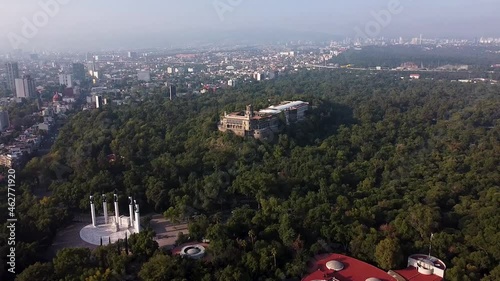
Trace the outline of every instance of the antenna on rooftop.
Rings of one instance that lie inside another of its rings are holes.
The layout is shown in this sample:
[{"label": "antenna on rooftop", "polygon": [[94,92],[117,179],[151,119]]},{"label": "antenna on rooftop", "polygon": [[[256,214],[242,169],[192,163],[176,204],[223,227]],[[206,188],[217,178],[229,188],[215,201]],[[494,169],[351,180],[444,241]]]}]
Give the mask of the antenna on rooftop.
[{"label": "antenna on rooftop", "polygon": [[432,244],[432,240],[434,235],[435,234],[431,233],[430,240],[429,249],[429,253],[428,257],[430,260],[431,254]]}]

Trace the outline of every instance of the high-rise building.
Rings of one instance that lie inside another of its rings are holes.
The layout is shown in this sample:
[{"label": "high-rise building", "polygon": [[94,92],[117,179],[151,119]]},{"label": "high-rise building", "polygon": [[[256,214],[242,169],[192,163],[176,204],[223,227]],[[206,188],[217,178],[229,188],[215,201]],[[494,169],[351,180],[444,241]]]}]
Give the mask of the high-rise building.
[{"label": "high-rise building", "polygon": [[65,85],[70,88],[71,86],[72,88],[72,75],[68,74],[60,74],[59,77],[59,84],[61,85]]},{"label": "high-rise building", "polygon": [[138,56],[137,52],[128,52],[128,58],[134,59],[138,58]]},{"label": "high-rise building", "polygon": [[101,96],[95,96],[96,104],[96,108],[98,109],[102,107],[103,105],[103,97]]},{"label": "high-rise building", "polygon": [[84,81],[85,79],[85,66],[81,63],[74,63],[72,67],[72,73],[75,80],[80,81]]},{"label": "high-rise building", "polygon": [[2,110],[1,112],[0,110],[0,132],[5,130],[6,128],[10,127],[9,115],[7,111]]},{"label": "high-rise building", "polygon": [[100,78],[99,76],[99,72],[97,68],[96,60],[94,57],[94,60],[92,62],[88,63],[88,71],[90,76],[95,80]]},{"label": "high-rise building", "polygon": [[22,79],[15,79],[15,84],[16,94],[17,98],[30,98],[35,97],[36,90],[35,85],[34,79],[31,78],[30,75],[24,75]]},{"label": "high-rise building", "polygon": [[9,89],[11,91],[15,91],[16,89],[16,87],[15,80],[20,78],[18,63],[14,62],[8,62],[7,64],[6,62],[7,82],[7,89]]},{"label": "high-rise building", "polygon": [[169,94],[170,100],[174,100],[177,96],[177,89],[175,85],[170,85],[169,90]]}]

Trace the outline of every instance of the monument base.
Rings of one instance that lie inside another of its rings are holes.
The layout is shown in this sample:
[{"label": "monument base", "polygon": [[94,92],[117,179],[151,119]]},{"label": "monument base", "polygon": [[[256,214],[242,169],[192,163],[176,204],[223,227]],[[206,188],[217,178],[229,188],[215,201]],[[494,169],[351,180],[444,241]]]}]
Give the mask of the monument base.
[{"label": "monument base", "polygon": [[[121,230],[115,222],[110,224],[98,224],[95,228],[92,224],[88,225],[81,229],[80,234],[81,239],[86,242],[93,245],[101,246],[101,237],[102,239],[102,245],[109,245],[109,238],[111,238],[111,243],[115,243],[120,239],[125,239],[125,237],[130,237],[130,235],[135,233],[135,230],[132,228],[121,228]],[[98,222],[103,223],[104,221],[104,217],[98,219]]]}]

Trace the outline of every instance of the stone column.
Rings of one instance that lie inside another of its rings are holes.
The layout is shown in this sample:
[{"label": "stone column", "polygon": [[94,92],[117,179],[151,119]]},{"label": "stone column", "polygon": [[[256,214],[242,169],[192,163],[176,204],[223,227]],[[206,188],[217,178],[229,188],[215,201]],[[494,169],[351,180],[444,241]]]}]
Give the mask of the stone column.
[{"label": "stone column", "polygon": [[90,196],[91,215],[92,219],[92,224],[95,228],[97,226],[96,223],[96,218],[95,209],[94,200],[93,196]]},{"label": "stone column", "polygon": [[117,194],[114,194],[114,201],[115,217],[115,222],[119,228],[120,225],[120,219],[118,203],[118,198]]},{"label": "stone column", "polygon": [[132,198],[133,197],[129,197],[129,216],[130,214],[129,221],[129,227],[134,227],[134,202]]},{"label": "stone column", "polygon": [[104,194],[102,194],[103,206],[104,216],[104,220],[105,224],[106,224],[110,223],[108,221],[108,217],[107,202],[106,195]]},{"label": "stone column", "polygon": [[135,204],[135,219],[134,224],[135,228],[135,232],[138,233],[140,232],[140,216],[139,205],[137,204]]}]

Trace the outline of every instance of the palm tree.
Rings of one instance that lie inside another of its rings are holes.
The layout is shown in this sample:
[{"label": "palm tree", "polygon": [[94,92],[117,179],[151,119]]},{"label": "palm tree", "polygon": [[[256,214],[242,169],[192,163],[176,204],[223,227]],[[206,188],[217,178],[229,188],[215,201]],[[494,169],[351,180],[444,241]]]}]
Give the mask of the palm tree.
[{"label": "palm tree", "polygon": [[252,242],[252,246],[254,247],[256,235],[254,231],[252,230],[251,229],[248,233],[249,236]]},{"label": "palm tree", "polygon": [[247,241],[244,239],[239,239],[239,238],[236,240],[238,244],[241,248],[243,250],[245,250],[247,246]]}]

